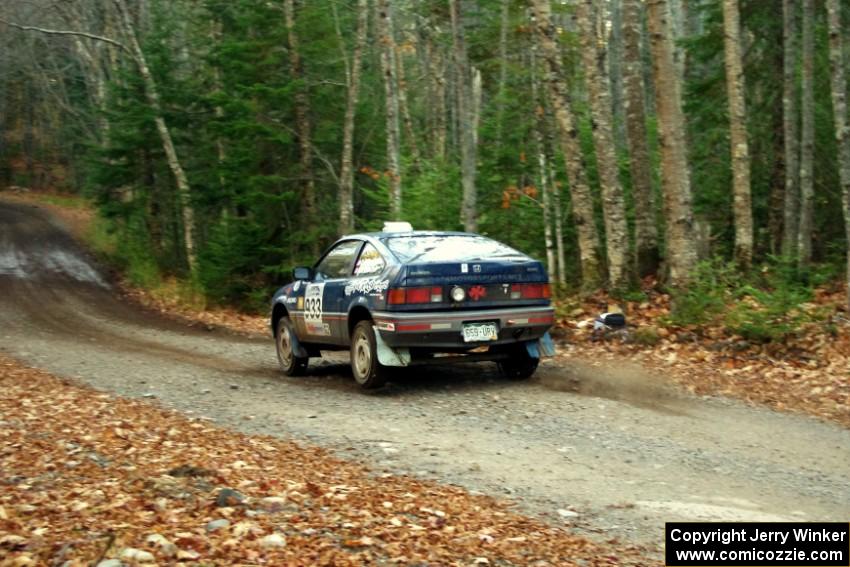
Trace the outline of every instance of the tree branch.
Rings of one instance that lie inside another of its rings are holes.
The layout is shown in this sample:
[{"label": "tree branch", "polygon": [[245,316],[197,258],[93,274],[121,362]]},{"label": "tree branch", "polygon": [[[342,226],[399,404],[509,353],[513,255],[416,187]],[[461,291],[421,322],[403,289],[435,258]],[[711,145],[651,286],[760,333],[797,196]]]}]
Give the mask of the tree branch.
[{"label": "tree branch", "polygon": [[0,17],[0,23],[25,31],[34,31],[45,34],[52,35],[66,35],[83,37],[107,43],[117,47],[128,52],[128,48],[118,41],[105,37],[85,32],[69,30],[55,30],[23,25],[8,21]]}]

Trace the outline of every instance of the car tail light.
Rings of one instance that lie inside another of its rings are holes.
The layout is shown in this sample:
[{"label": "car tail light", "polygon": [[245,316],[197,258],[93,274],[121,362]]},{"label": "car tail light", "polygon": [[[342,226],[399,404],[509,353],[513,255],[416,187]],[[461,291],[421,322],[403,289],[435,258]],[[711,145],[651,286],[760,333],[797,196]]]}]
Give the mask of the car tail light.
[{"label": "car tail light", "polygon": [[424,287],[417,288],[411,288],[406,290],[406,303],[428,303],[430,300],[430,288]]},{"label": "car tail light", "polygon": [[550,285],[547,283],[540,284],[537,283],[533,284],[513,284],[511,287],[511,299],[547,299],[551,297],[551,292]]},{"label": "car tail light", "polygon": [[409,288],[394,288],[389,290],[388,295],[388,303],[393,305],[410,304],[437,303],[442,301],[442,287],[411,287]]},{"label": "car tail light", "polygon": [[397,288],[388,290],[388,304],[403,304],[406,302],[406,298],[405,289],[401,288]]}]

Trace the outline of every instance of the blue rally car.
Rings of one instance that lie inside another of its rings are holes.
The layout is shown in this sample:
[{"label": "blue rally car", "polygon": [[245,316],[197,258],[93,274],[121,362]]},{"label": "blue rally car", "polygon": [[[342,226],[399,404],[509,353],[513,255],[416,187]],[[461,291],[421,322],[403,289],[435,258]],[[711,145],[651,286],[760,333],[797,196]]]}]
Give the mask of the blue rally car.
[{"label": "blue rally car", "polygon": [[386,380],[388,367],[468,361],[497,361],[503,373],[511,379],[526,379],[535,372],[540,357],[555,354],[548,330],[555,320],[546,270],[541,263],[497,241],[472,233],[413,231],[408,223],[386,223],[383,232],[345,236],[332,245],[313,267],[294,268],[294,281],[277,291],[272,302],[271,327],[276,340],[277,354],[283,372],[291,376],[305,373],[310,357],[321,357],[321,351],[349,349],[354,378],[364,388],[380,387]]}]

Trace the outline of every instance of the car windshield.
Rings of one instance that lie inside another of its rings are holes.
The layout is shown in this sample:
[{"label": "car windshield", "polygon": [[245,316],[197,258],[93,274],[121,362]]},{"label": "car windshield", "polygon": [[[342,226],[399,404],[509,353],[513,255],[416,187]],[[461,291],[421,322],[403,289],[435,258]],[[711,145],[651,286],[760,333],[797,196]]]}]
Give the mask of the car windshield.
[{"label": "car windshield", "polygon": [[493,259],[507,259],[511,258],[524,259],[525,255],[497,241],[479,235],[407,235],[383,238],[383,242],[401,261],[408,262],[471,261]]}]

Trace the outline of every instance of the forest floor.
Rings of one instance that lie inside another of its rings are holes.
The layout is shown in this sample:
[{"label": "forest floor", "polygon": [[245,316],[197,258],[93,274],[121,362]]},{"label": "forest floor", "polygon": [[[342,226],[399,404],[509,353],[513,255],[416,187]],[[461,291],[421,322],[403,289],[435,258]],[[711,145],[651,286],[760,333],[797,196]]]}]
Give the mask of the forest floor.
[{"label": "forest floor", "polygon": [[83,567],[114,557],[128,564],[169,563],[312,565],[411,564],[423,562],[445,565],[604,565],[640,563],[641,550],[621,544],[599,544],[514,512],[507,503],[452,487],[406,477],[375,474],[357,463],[337,459],[324,450],[264,436],[240,434],[142,401],[119,398],[24,366],[0,355],[0,461],[4,488],[0,501],[0,566],[59,565]]},{"label": "forest floor", "polygon": [[[91,257],[64,231],[67,226],[86,225],[78,206],[61,224],[28,197],[0,203],[0,241],[4,248],[0,272],[0,352],[24,364],[65,378],[59,381],[41,374],[34,391],[16,391],[2,401],[20,416],[0,444],[7,485],[38,487],[33,494],[5,491],[1,522],[37,511],[21,499],[33,497],[67,504],[61,495],[45,493],[64,473],[62,461],[30,463],[37,455],[21,448],[61,434],[71,439],[54,450],[85,450],[101,430],[124,450],[107,457],[152,482],[182,464],[211,470],[247,458],[223,453],[233,443],[250,453],[256,435],[303,442],[308,454],[325,454],[311,446],[325,447],[333,455],[366,463],[377,477],[387,474],[418,486],[461,485],[469,492],[508,497],[534,526],[560,526],[577,542],[597,561],[630,562],[635,553],[646,553],[644,561],[658,561],[664,520],[773,520],[839,518],[850,506],[850,432],[838,412],[825,421],[764,409],[677,385],[702,372],[714,395],[736,380],[712,376],[724,363],[687,358],[695,347],[669,335],[650,348],[608,337],[604,340],[577,324],[599,309],[595,303],[574,311],[560,328],[576,330],[555,360],[545,361],[534,380],[520,384],[502,381],[491,364],[407,371],[379,393],[359,394],[342,355],[314,362],[307,377],[288,379],[279,373],[264,319],[222,310],[200,314],[170,298],[132,292],[148,309],[104,280]],[[226,486],[260,499],[286,490],[284,479],[279,486],[243,485],[241,475],[199,485],[207,492],[194,492],[181,484],[196,482],[176,475],[177,491],[187,491],[189,503],[178,513],[178,527],[158,533],[178,548],[165,544],[143,523],[138,531],[118,532],[109,552],[163,546],[171,552],[195,550],[188,540],[205,532],[215,491]],[[149,476],[142,468],[152,444],[165,451],[174,440],[145,436],[147,428],[129,428],[137,421],[209,425],[223,458],[181,450],[188,459],[156,462]],[[82,423],[94,434],[33,419],[55,397],[49,413],[97,411]],[[38,527],[16,534],[40,553],[61,540]],[[261,524],[258,532],[241,532],[249,550],[265,551],[260,541],[280,524]],[[300,463],[293,456],[263,464],[310,471],[313,461]],[[253,508],[236,507],[230,529],[250,520]],[[68,497],[100,511],[105,504],[83,492]],[[29,376],[30,371],[5,361],[5,376]],[[13,536],[0,549],[30,552]],[[131,524],[122,508],[110,511],[119,524]],[[252,436],[229,438],[212,424]],[[449,504],[428,503],[418,506],[448,513]],[[498,555],[475,554],[462,555],[469,564],[479,556],[494,562]],[[106,547],[109,530],[89,530]],[[505,535],[506,544],[536,545],[533,540],[506,541],[523,535]],[[125,494],[146,490],[143,481],[136,480]],[[352,531],[348,535],[386,543],[373,535]],[[94,409],[65,399],[91,398]],[[342,531],[356,528],[358,523],[341,520]],[[385,559],[377,545],[361,548]],[[495,534],[481,534],[479,541],[492,544]],[[143,517],[159,518],[155,505]],[[432,531],[419,517],[409,520]],[[126,460],[141,451],[139,464]],[[142,400],[129,402],[108,394]],[[281,533],[287,541],[298,534]]]},{"label": "forest floor", "polygon": [[[803,413],[850,427],[850,315],[844,309],[845,289],[839,284],[816,289],[814,301],[805,307],[827,313],[822,322],[805,325],[781,341],[764,343],[746,340],[721,326],[679,327],[668,323],[670,312],[670,296],[647,289],[648,301],[628,302],[622,306],[628,315],[629,329],[624,333],[596,333],[589,322],[602,306],[611,304],[603,294],[585,300],[566,317],[562,317],[556,330],[561,340],[561,356],[588,361],[591,366],[608,368],[625,364],[665,378],[668,382],[696,395],[725,396],[783,411]],[[638,329],[648,330],[654,344],[640,344]]]}]

